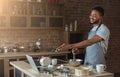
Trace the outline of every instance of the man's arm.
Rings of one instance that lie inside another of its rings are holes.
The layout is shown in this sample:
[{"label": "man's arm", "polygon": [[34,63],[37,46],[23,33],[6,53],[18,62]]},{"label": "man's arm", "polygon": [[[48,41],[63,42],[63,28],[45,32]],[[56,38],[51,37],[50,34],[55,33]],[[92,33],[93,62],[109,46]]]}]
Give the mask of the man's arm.
[{"label": "man's arm", "polygon": [[94,36],[90,39],[82,41],[78,43],[72,44],[71,45],[72,48],[83,48],[92,44],[99,42],[103,40],[100,36],[96,35]]},{"label": "man's arm", "polygon": [[61,50],[66,50],[74,48],[83,48],[92,44],[95,44],[93,43],[99,42],[103,40],[100,36],[96,35],[94,36],[90,39],[82,41],[78,43],[71,44],[65,45],[65,44],[60,47],[58,47],[58,50],[63,51]]}]

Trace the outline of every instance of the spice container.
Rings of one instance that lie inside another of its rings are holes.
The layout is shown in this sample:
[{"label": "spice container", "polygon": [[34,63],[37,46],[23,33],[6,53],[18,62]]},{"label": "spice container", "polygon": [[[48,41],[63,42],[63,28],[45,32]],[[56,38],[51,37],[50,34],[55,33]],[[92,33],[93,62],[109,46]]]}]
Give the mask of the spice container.
[{"label": "spice container", "polygon": [[65,31],[68,31],[69,30],[68,25],[65,25]]},{"label": "spice container", "polygon": [[70,24],[70,31],[74,30],[73,29],[73,26],[71,22]]},{"label": "spice container", "polygon": [[4,53],[7,53],[8,52],[8,48],[6,47],[4,47]]}]

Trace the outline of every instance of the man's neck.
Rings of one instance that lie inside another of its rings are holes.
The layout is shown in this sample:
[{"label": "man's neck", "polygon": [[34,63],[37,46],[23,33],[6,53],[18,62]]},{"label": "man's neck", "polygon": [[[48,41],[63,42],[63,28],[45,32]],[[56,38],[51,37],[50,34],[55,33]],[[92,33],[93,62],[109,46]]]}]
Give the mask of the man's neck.
[{"label": "man's neck", "polygon": [[93,24],[93,27],[97,26],[102,23],[100,22],[102,21],[97,22],[99,23]]}]

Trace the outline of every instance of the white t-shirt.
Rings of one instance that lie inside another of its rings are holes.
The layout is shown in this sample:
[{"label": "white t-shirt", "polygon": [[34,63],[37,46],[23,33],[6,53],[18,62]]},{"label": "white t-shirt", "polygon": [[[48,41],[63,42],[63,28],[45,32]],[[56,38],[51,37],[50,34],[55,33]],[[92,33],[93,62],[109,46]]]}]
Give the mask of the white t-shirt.
[{"label": "white t-shirt", "polygon": [[[108,28],[103,24],[101,24],[101,27],[100,25],[99,29],[98,26],[93,27],[92,30],[93,31],[96,31],[96,33],[96,35],[101,36],[99,37],[103,38],[103,41],[99,42],[99,44],[103,47],[101,48],[105,48],[103,49],[105,54],[107,51],[109,38],[110,32]],[[98,27],[98,30],[97,31],[96,30]]]}]

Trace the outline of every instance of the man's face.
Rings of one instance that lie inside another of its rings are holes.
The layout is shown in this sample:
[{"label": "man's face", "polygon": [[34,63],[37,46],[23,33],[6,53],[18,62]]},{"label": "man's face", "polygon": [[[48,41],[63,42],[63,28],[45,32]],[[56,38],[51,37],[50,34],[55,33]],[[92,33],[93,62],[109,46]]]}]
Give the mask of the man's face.
[{"label": "man's face", "polygon": [[89,20],[91,24],[98,24],[101,19],[101,17],[98,11],[94,10],[92,10],[90,16],[89,15],[90,20]]}]

